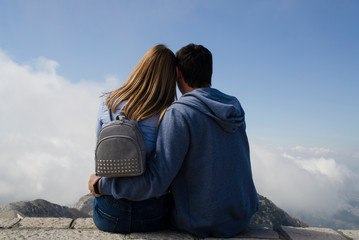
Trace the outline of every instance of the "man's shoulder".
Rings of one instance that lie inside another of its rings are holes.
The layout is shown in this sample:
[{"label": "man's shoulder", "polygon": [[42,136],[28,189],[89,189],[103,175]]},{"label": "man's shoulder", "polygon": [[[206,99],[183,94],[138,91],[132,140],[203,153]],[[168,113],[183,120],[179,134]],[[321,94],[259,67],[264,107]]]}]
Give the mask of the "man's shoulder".
[{"label": "man's shoulder", "polygon": [[173,102],[170,107],[169,107],[167,111],[171,111],[182,114],[186,114],[190,111],[195,110],[195,106],[192,105],[194,104],[189,104],[189,103],[185,101],[181,101],[181,98],[180,100]]},{"label": "man's shoulder", "polygon": [[191,116],[195,110],[194,108],[179,100],[175,102],[174,102],[168,107],[164,116],[161,122],[166,122],[169,124],[174,124],[174,122],[179,122],[186,121],[186,120],[190,114]]}]

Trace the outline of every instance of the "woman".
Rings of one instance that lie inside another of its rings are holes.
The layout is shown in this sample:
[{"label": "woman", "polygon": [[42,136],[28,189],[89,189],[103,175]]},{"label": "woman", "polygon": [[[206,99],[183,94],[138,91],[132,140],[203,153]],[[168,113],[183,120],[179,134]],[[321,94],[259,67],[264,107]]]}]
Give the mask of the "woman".
[{"label": "woman", "polygon": [[[157,45],[149,50],[142,58],[136,66],[122,87],[106,94],[100,107],[98,118],[97,136],[102,127],[110,121],[110,113],[115,120],[116,115],[120,110],[124,111],[127,117],[139,122],[146,143],[147,159],[154,150],[157,136],[157,128],[166,110],[176,98],[176,61],[173,52],[163,45]],[[167,216],[169,208],[169,197],[167,191],[160,196],[142,201],[136,202],[123,199],[116,199],[114,196],[95,194],[92,184],[99,178],[92,174],[89,183],[89,188],[91,192],[95,197],[93,209],[93,218],[94,222],[99,229],[104,231],[121,233],[138,232],[144,232],[160,230],[166,226]],[[111,184],[111,179],[105,177],[100,179],[95,183],[96,187],[103,186],[107,184]]]}]

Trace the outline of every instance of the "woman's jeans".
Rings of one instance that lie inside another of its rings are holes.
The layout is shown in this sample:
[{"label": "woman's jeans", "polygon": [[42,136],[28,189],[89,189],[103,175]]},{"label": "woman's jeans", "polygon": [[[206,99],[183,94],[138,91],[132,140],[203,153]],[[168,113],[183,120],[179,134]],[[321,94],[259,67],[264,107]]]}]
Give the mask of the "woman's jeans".
[{"label": "woman's jeans", "polygon": [[119,233],[142,232],[147,232],[160,230],[166,227],[166,223],[168,222],[169,206],[169,194],[163,196],[137,202],[124,199],[116,199],[112,196],[103,196],[94,198],[93,213],[93,219],[96,226],[102,231]]}]

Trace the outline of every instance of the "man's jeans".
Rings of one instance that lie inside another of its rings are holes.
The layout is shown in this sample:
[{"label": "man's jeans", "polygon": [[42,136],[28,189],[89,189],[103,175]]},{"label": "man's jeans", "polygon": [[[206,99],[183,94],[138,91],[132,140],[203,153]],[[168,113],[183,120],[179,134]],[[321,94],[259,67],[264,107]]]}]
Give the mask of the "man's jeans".
[{"label": "man's jeans", "polygon": [[95,198],[93,208],[93,219],[96,226],[102,231],[119,233],[142,232],[147,232],[160,230],[166,227],[166,223],[168,222],[169,206],[169,194],[165,195],[165,196],[153,198],[147,200],[136,202],[123,199],[116,199],[111,196],[103,196]]}]

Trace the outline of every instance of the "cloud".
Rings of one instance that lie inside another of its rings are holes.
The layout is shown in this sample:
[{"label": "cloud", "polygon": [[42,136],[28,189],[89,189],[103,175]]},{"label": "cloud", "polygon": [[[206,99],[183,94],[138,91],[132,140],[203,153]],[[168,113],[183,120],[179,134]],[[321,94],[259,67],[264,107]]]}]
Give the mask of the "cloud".
[{"label": "cloud", "polygon": [[297,146],[291,149],[294,151],[299,152],[312,154],[317,155],[324,155],[329,154],[334,152],[331,149],[327,148],[318,148],[314,147],[310,148],[306,148],[301,146]]},{"label": "cloud", "polygon": [[316,159],[316,158],[305,160],[299,159],[295,160],[299,167],[315,175],[322,175],[328,179],[329,180],[335,183],[340,183],[342,184],[347,177],[351,177],[353,174],[348,168],[343,165],[338,165],[334,159],[326,159],[322,157]]},{"label": "cloud", "polygon": [[[318,153],[317,149],[310,149],[304,158],[301,153],[295,154],[298,151],[269,148],[253,143],[251,145],[252,166],[254,178],[258,192],[272,200],[280,207],[295,215],[300,214],[314,214],[327,216],[346,206],[348,195],[358,190],[353,187],[359,179],[357,175],[344,165],[338,164],[334,158],[326,157],[318,157]],[[329,153],[333,151],[329,149],[321,152]],[[298,149],[303,150],[303,148]]]},{"label": "cloud", "polygon": [[0,176],[0,204],[8,202],[41,198],[60,204],[70,204],[76,201],[82,195],[87,193],[87,181],[94,168],[93,151],[95,143],[95,129],[99,98],[103,91],[107,91],[118,86],[120,81],[114,76],[110,76],[104,81],[99,83],[84,81],[73,83],[58,75],[56,70],[59,66],[58,62],[41,57],[30,61],[25,64],[19,64],[10,59],[4,52],[0,50],[0,94],[1,98],[0,107],[0,137],[0,168],[3,172]]}]

